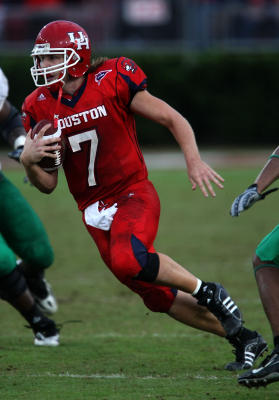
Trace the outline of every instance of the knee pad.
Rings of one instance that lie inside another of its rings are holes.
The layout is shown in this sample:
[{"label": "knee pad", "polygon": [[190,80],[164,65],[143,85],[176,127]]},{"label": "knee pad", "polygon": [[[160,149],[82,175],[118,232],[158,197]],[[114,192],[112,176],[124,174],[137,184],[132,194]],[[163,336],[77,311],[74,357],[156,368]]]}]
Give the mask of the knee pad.
[{"label": "knee pad", "polygon": [[26,280],[25,279],[23,275],[19,270],[18,268],[14,268],[13,271],[8,274],[4,276],[0,277],[0,294],[2,298],[8,301],[10,301],[16,298],[22,294],[27,288]]},{"label": "knee pad", "polygon": [[133,279],[142,281],[147,282],[153,282],[156,280],[159,270],[159,257],[157,253],[149,253],[146,248],[143,244],[136,236],[132,235],[131,238],[131,243],[134,255],[140,265],[142,269]]}]

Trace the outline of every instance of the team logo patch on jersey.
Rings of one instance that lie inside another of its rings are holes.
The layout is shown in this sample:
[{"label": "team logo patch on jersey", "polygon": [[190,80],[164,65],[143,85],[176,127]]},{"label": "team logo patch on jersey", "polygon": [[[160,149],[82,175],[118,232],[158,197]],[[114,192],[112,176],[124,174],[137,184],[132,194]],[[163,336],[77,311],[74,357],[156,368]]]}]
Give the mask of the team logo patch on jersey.
[{"label": "team logo patch on jersey", "polygon": [[108,73],[112,71],[111,68],[110,70],[106,70],[98,72],[95,76],[95,82],[99,84],[97,85],[100,85],[101,81]]},{"label": "team logo patch on jersey", "polygon": [[137,69],[137,67],[135,63],[131,60],[127,58],[124,58],[121,62],[121,66],[128,72],[130,72],[135,73]]}]

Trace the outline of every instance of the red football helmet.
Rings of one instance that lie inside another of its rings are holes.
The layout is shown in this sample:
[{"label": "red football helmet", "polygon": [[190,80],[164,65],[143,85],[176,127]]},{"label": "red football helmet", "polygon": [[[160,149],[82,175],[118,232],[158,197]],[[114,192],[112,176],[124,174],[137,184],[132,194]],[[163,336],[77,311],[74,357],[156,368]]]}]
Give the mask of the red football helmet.
[{"label": "red football helmet", "polygon": [[[91,44],[88,36],[85,30],[77,24],[66,20],[57,20],[45,25],[38,34],[34,47],[31,53],[34,61],[34,65],[31,69],[31,74],[36,86],[49,86],[64,79],[67,71],[72,77],[79,77],[84,75],[90,67],[91,59]],[[63,62],[46,68],[41,68],[40,63],[40,57],[45,55],[61,55],[64,57]],[[52,74],[56,74],[57,72],[61,72],[57,78],[51,79]]]}]

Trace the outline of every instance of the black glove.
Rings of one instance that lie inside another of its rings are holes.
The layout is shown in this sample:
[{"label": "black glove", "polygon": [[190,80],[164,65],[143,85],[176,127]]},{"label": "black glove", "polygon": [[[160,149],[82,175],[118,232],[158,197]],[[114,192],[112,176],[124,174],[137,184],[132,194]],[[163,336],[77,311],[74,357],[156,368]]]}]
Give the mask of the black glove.
[{"label": "black glove", "polygon": [[18,162],[20,162],[20,157],[22,153],[24,146],[19,146],[19,147],[11,152],[8,153],[8,156],[12,159],[13,159]]},{"label": "black glove", "polygon": [[250,186],[241,194],[235,199],[231,207],[230,214],[232,216],[239,216],[240,213],[249,208],[257,201],[259,200],[263,200],[266,196],[267,195],[277,190],[278,190],[278,188],[274,188],[267,191],[263,193],[262,194],[258,193],[257,186],[257,184],[253,184]]}]

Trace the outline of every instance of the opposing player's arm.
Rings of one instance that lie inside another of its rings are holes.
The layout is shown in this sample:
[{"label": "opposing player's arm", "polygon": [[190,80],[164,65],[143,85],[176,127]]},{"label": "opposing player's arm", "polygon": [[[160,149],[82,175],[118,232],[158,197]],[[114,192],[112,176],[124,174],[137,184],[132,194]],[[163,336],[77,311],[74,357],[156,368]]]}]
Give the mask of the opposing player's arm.
[{"label": "opposing player's arm", "polygon": [[201,159],[193,130],[188,121],[178,112],[164,101],[151,95],[148,91],[144,90],[139,92],[134,96],[130,106],[131,111],[137,114],[152,120],[166,127],[171,132],[183,151],[187,167],[189,179],[192,185],[192,189],[195,190],[197,186],[199,186],[204,196],[208,198],[208,191],[214,197],[215,193],[211,184],[213,181],[219,188],[223,188],[222,182],[225,180]]},{"label": "opposing player's arm", "polygon": [[5,141],[7,141],[11,146],[15,148],[19,146],[24,144],[26,133],[21,121],[21,117],[19,111],[6,99],[0,112],[0,128],[1,134]]},{"label": "opposing player's arm", "polygon": [[261,193],[268,187],[276,180],[279,178],[279,146],[278,146],[271,155],[261,171],[257,177],[254,183],[257,184],[259,194],[260,193]]},{"label": "opposing player's arm", "polygon": [[19,111],[7,100],[5,100],[1,109],[0,114],[0,131],[1,135],[6,142],[10,144],[9,145],[15,149],[8,155],[12,158],[18,161],[24,145],[26,133],[21,121],[21,117]]},{"label": "opposing player's arm", "polygon": [[44,171],[38,164],[41,159],[46,156],[51,157],[55,157],[55,155],[50,153],[51,150],[60,150],[60,145],[55,143],[61,139],[56,138],[58,137],[47,139],[42,139],[44,135],[45,131],[48,127],[48,125],[45,125],[38,134],[36,138],[31,139],[31,129],[28,133],[25,143],[23,151],[21,155],[20,159],[26,171],[28,177],[31,183],[39,189],[43,193],[49,194],[56,188],[58,181],[58,171],[48,172]]},{"label": "opposing player's arm", "polygon": [[265,198],[269,194],[277,190],[277,188],[272,189],[265,192],[263,191],[267,188],[275,181],[279,178],[279,147],[277,147],[271,155],[252,185],[251,185],[233,201],[230,212],[231,216],[239,216],[240,213],[250,208],[256,202]]}]

